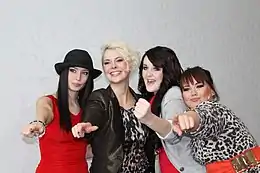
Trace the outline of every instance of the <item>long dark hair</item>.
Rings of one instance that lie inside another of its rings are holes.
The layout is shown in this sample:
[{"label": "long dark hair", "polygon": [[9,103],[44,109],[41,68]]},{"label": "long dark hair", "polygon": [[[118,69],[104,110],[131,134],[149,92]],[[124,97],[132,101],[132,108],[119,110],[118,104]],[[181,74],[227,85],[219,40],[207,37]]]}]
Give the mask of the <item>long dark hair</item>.
[{"label": "long dark hair", "polygon": [[163,79],[159,89],[155,96],[154,102],[151,106],[152,111],[155,115],[159,116],[161,112],[161,102],[166,92],[173,86],[180,86],[180,77],[183,71],[183,70],[179,61],[174,51],[167,47],[157,46],[153,48],[152,48],[145,52],[145,53],[142,57],[141,63],[139,67],[139,77],[138,90],[142,93],[144,98],[148,100],[153,96],[153,93],[148,92],[145,85],[143,77],[142,78],[143,64],[144,59],[146,56],[149,60],[155,67],[164,69],[163,70]]},{"label": "long dark hair", "polygon": [[[60,125],[61,129],[65,130],[66,132],[70,132],[72,127],[71,120],[71,114],[69,109],[68,96],[68,75],[69,71],[70,70],[66,69],[61,72],[59,80],[57,93],[58,101],[57,99],[58,104],[58,108],[60,116]],[[87,81],[85,85],[79,92],[78,97],[78,101],[81,108],[84,108],[88,97],[93,90],[94,86],[94,82],[90,72]]]}]

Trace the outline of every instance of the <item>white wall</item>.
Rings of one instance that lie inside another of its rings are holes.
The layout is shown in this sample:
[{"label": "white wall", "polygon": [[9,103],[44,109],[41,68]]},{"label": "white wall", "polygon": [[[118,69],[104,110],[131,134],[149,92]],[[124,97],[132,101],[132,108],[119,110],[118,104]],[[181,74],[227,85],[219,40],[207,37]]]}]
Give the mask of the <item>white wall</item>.
[{"label": "white wall", "polygon": [[[1,172],[6,173],[32,173],[38,161],[38,149],[36,144],[30,145],[25,143],[21,140],[20,131],[23,125],[34,119],[35,101],[40,95],[52,92],[56,89],[57,77],[53,68],[54,63],[63,59],[65,53],[72,48],[85,48],[90,51],[94,58],[95,65],[100,68],[100,45],[110,40],[124,40],[143,53],[144,50],[156,45],[166,45],[175,49],[184,67],[196,65],[202,65],[211,70],[223,102],[233,109],[242,120],[246,123],[256,139],[260,142],[260,132],[259,128],[260,116],[259,104],[260,100],[260,84],[258,74],[260,47],[260,21],[259,0],[192,0],[188,1],[178,0],[133,0],[129,1],[115,0],[106,1],[88,0],[79,0],[75,1],[67,0],[50,0],[38,1],[28,0],[24,1],[18,0],[0,0],[0,36],[1,58],[0,68],[1,82],[1,118],[0,135],[1,139],[0,146],[1,160],[0,164]],[[103,76],[97,81],[96,88],[106,85]],[[138,77],[134,77],[132,81],[133,86],[136,87]]]}]

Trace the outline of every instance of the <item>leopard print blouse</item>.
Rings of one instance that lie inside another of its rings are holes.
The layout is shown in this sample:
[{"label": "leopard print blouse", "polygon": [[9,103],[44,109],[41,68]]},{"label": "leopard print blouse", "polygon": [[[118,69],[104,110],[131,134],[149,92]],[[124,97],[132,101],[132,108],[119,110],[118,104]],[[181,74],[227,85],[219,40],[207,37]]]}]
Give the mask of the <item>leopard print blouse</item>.
[{"label": "leopard print blouse", "polygon": [[[201,164],[204,165],[217,161],[227,160],[242,152],[247,149],[257,146],[257,142],[250,133],[248,129],[245,125],[230,109],[223,105],[215,101],[207,101],[203,102],[196,107],[195,110],[198,114],[200,118],[200,125],[197,131],[190,133],[192,139],[191,142],[192,154],[195,160]],[[247,171],[251,173],[254,172],[260,172],[260,167],[259,165]]]},{"label": "leopard print blouse", "polygon": [[123,117],[123,124],[125,128],[125,141],[123,145],[124,155],[124,157],[122,169],[121,173],[144,173],[148,171],[149,163],[144,148],[148,135],[148,131],[147,127],[144,126],[138,121],[133,112],[135,108],[127,109],[121,108],[121,113]]}]

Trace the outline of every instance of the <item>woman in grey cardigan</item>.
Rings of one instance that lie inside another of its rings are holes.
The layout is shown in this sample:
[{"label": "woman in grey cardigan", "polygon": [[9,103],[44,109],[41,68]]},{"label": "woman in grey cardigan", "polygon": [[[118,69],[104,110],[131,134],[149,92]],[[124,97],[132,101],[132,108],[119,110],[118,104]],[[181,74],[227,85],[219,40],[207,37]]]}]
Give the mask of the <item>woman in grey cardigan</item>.
[{"label": "woman in grey cardigan", "polygon": [[[146,51],[142,58],[139,70],[139,79],[138,88],[145,99],[139,99],[136,105],[134,113],[139,120],[155,131],[161,140],[162,147],[156,148],[158,152],[160,169],[162,173],[172,172],[197,173],[205,173],[205,167],[200,165],[194,161],[191,155],[191,150],[189,146],[191,140],[186,136],[179,137],[178,134],[170,133],[171,136],[167,136],[168,132],[171,131],[171,123],[164,120],[172,118],[172,115],[182,113],[187,109],[182,99],[181,92],[179,85],[179,81],[182,71],[183,71],[175,52],[169,48],[165,47],[157,46]],[[166,166],[170,164],[170,166]]]}]

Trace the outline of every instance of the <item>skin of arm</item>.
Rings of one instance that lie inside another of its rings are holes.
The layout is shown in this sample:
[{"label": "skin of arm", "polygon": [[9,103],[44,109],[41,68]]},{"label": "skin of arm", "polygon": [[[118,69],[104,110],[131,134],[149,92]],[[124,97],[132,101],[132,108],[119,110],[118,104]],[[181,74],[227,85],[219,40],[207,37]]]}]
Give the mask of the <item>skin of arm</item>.
[{"label": "skin of arm", "polygon": [[157,117],[157,116],[150,112],[149,115],[146,116],[150,118],[149,119],[148,121],[143,121],[145,125],[146,125],[150,128],[156,132],[161,136],[163,137],[167,135],[171,130],[172,128],[171,123],[167,120]]},{"label": "skin of arm", "polygon": [[48,98],[48,97],[42,96],[44,97],[41,97],[37,100],[36,105],[36,119],[41,121],[45,123],[46,125],[50,123],[52,121],[53,117],[52,107],[52,103],[51,99]]},{"label": "skin of arm", "polygon": [[[164,138],[170,134],[168,133],[173,133],[172,131],[172,127],[171,122],[167,121],[172,119],[172,116],[177,114],[182,113],[186,110],[186,107],[182,99],[181,94],[179,87],[172,87],[172,88],[168,90],[163,99],[161,105],[161,114],[162,118],[159,117],[155,115],[151,112],[150,103],[143,101],[139,104],[138,108],[146,109],[146,112],[144,116],[140,115],[138,119],[143,123],[156,132],[160,136],[158,137]],[[142,111],[137,111],[140,112]]]}]

